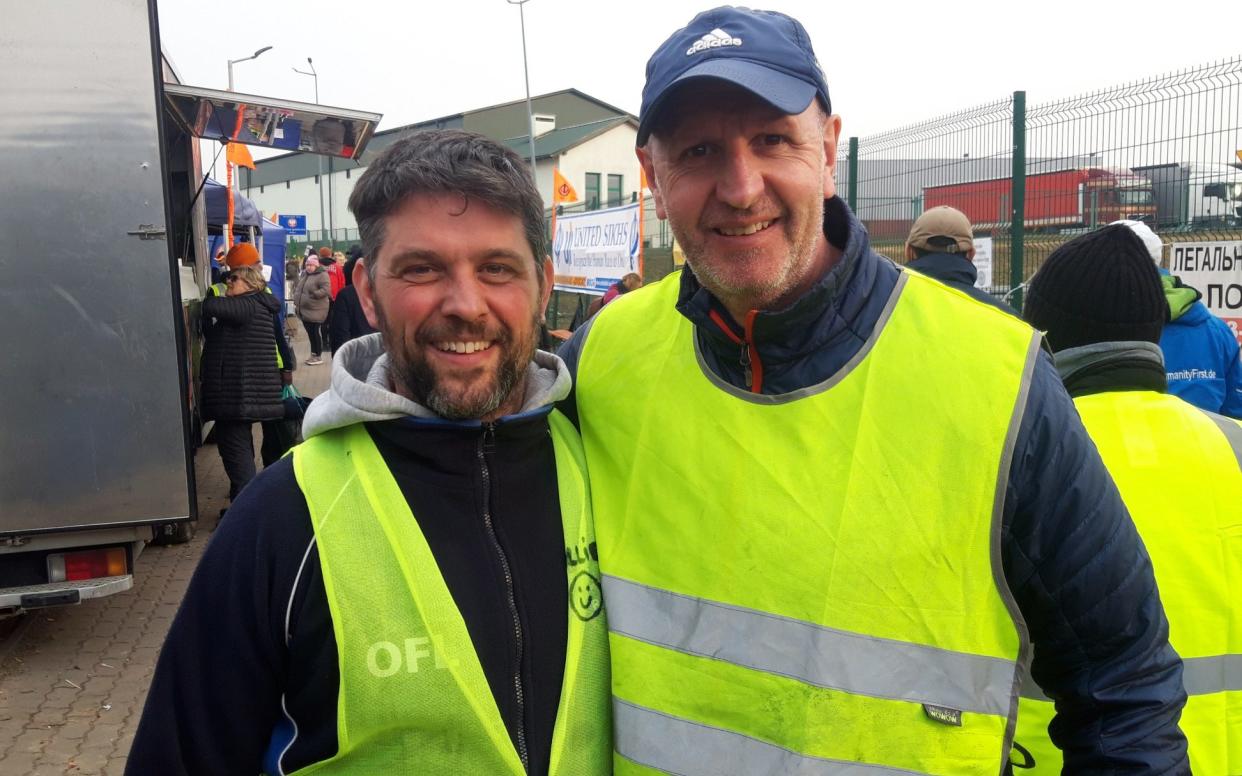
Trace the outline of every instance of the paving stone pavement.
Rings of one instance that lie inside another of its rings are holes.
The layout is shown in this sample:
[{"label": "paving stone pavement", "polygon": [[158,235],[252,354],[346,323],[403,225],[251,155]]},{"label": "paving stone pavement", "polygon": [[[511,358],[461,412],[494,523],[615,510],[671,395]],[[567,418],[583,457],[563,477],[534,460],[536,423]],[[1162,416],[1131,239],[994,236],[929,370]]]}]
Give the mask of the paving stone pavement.
[{"label": "paving stone pavement", "polygon": [[[0,640],[0,773],[5,776],[67,774],[122,774],[140,716],[158,653],[191,576],[214,527],[220,509],[227,505],[227,480],[214,444],[200,448],[194,457],[200,519],[195,537],[184,545],[147,547],[136,562],[132,590],[77,606],[47,609],[24,616],[14,632]],[[294,383],[304,395],[314,396],[327,388],[330,365],[305,366],[308,350],[305,335],[299,326],[292,341],[299,360]],[[256,426],[256,453],[260,443]]]}]

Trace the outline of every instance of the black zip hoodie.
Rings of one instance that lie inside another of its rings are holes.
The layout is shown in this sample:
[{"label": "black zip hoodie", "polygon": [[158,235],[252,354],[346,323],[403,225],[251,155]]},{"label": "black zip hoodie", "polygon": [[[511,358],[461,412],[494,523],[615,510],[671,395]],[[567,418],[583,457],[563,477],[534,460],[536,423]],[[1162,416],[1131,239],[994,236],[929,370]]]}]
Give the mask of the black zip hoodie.
[{"label": "black zip hoodie", "polygon": [[[262,472],[233,503],[203,556],[164,645],[125,772],[134,774],[288,773],[334,756],[337,749],[338,657],[309,514],[288,457]],[[365,423],[416,518],[467,626],[502,717],[531,774],[546,774],[562,681],[567,633],[566,556],[546,403],[569,390],[563,379],[527,400],[540,406],[490,425],[413,416]],[[539,354],[545,384],[552,366],[559,378],[565,367],[547,354]],[[360,339],[341,358],[367,347]]]}]

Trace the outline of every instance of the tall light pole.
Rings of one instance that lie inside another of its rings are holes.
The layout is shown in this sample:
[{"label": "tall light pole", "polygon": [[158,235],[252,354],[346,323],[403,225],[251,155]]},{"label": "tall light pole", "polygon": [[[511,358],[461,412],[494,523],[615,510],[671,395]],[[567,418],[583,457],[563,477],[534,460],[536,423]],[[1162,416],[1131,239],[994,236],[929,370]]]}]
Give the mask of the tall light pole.
[{"label": "tall light pole", "polygon": [[518,5],[520,14],[521,24],[524,69],[526,92],[526,100],[528,116],[528,130],[530,159],[532,178],[536,173],[536,158],[534,140],[534,130],[532,106],[530,93],[524,20],[524,4],[530,0],[506,0],[509,4]]},{"label": "tall light pole", "polygon": [[[228,91],[232,92],[234,88],[233,68],[234,64],[255,59],[273,47],[269,45],[256,50],[252,55],[242,58],[227,60],[228,80]],[[232,183],[232,170],[231,163],[226,161],[226,173],[229,180],[228,192],[229,222],[226,244],[231,248],[233,239],[232,226],[232,200],[233,196]]]},{"label": "tall light pole", "polygon": [[228,91],[234,91],[233,65],[245,61],[252,60],[274,47],[266,46],[257,50],[250,56],[232,60],[228,60]]},{"label": "tall light pole", "polygon": [[[322,155],[317,155],[318,171],[318,188],[320,212],[321,239],[326,224],[323,191],[323,159]],[[294,72],[312,77],[314,82],[314,98],[317,105],[319,104],[318,83],[317,72],[313,64],[312,58],[308,56],[307,61],[309,67],[309,71],[302,71],[295,67],[293,68]]]},{"label": "tall light pole", "polygon": [[311,76],[314,81],[314,87],[315,103],[318,104],[319,102],[317,72],[314,67],[312,57],[306,57],[310,71],[302,71],[295,67],[293,69],[295,73]]}]

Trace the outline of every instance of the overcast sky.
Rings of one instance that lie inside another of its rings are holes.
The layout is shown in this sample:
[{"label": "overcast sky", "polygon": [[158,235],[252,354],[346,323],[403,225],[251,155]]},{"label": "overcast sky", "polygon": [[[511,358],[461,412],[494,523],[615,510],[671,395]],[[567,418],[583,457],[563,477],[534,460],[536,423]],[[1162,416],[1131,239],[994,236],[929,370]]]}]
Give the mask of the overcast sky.
[{"label": "overcast sky", "polygon": [[[1026,89],[1029,105],[1242,54],[1238,6],[1218,0],[1201,3],[1104,3],[1056,0],[1036,3],[978,2],[900,4],[880,1],[772,0],[761,6],[790,13],[806,25],[827,76],[835,111],[844,117],[843,134],[864,136],[1008,96],[1016,89]],[[159,7],[162,44],[188,85],[226,88],[227,62],[267,45],[275,47],[257,59],[234,65],[236,91],[311,102],[313,79],[292,72],[313,56],[322,104],[380,112],[384,129],[525,97],[519,9],[503,0],[455,0],[431,2],[301,0],[296,4],[246,0],[162,0]],[[525,13],[531,92],[535,95],[572,87],[629,112],[638,113],[646,59],[660,42],[708,4],[683,0],[633,0],[623,3],[588,0],[528,0]]]}]

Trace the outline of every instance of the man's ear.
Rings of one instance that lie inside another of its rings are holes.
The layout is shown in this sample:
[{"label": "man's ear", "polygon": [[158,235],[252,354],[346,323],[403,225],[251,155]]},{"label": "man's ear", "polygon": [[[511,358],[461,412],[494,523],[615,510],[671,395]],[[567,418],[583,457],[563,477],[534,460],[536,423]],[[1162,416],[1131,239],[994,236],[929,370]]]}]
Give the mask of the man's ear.
[{"label": "man's ear", "polygon": [[667,218],[666,211],[664,205],[660,183],[657,179],[652,156],[652,146],[659,141],[649,137],[647,146],[636,148],[636,153],[646,179],[647,186],[652,192],[657,218],[662,220]]},{"label": "man's ear", "polygon": [[823,183],[825,199],[836,195],[835,170],[837,162],[837,150],[841,131],[842,123],[840,115],[833,114],[824,119],[823,141],[824,145],[825,162]]},{"label": "man's ear", "polygon": [[973,260],[976,254],[976,250],[973,246],[964,254],[966,259],[973,262]]},{"label": "man's ear", "polygon": [[541,313],[546,310],[551,296],[555,279],[554,265],[550,256],[545,256],[542,267],[543,277],[542,289],[540,295],[540,302],[539,309]]},{"label": "man's ear", "polygon": [[[379,326],[373,296],[373,287],[370,274],[363,261],[358,261],[354,267],[352,277],[353,284],[357,289],[358,297],[366,318],[371,327],[378,330]],[[368,261],[376,261],[377,259],[373,257]]]}]

